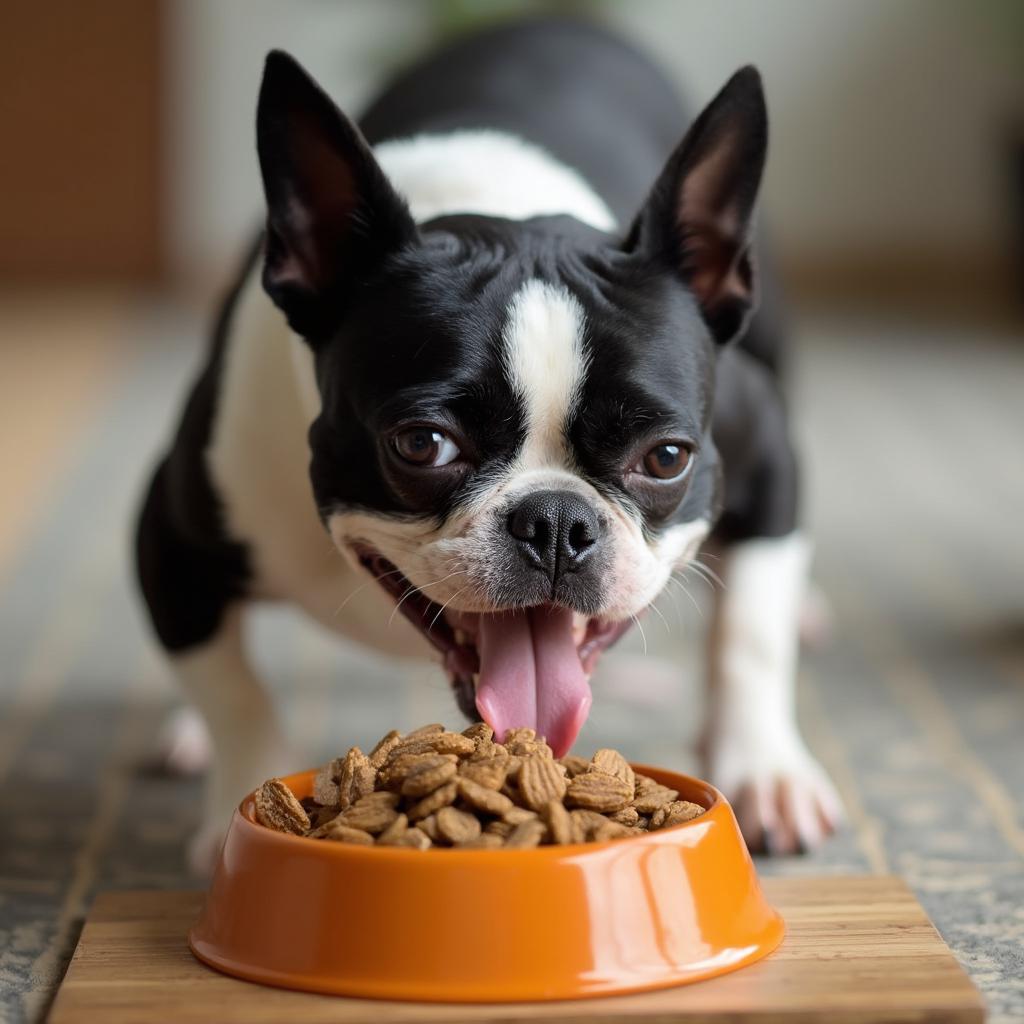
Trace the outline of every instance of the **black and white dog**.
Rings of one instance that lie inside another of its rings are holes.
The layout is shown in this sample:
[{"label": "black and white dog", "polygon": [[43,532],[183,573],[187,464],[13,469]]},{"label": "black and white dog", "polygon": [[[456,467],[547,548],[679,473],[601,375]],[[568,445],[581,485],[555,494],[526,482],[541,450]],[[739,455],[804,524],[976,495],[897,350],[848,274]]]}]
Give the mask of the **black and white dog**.
[{"label": "black and white dog", "polygon": [[[797,470],[776,379],[781,338],[762,314],[750,321],[755,289],[750,225],[766,152],[766,110],[757,71],[739,70],[678,142],[686,118],[669,83],[635,50],[597,28],[565,21],[506,26],[459,42],[399,78],[355,127],[290,57],[268,56],[257,114],[258,152],[268,206],[266,234],[220,318],[207,362],[189,397],[176,438],[152,481],[137,533],[140,581],[158,637],[213,740],[206,822],[192,849],[195,863],[207,864],[239,795],[263,778],[295,767],[242,643],[241,616],[250,602],[285,598],[352,639],[410,657],[440,656],[461,710],[495,727],[534,726],[560,755],[572,744],[592,702],[589,678],[597,660],[708,541],[720,545],[725,588],[718,594],[710,661],[711,695],[705,738],[708,776],[731,796],[750,844],[785,851],[817,845],[841,813],[834,791],[797,732],[793,708],[799,616],[809,549],[797,530]],[[397,601],[402,629],[383,629]],[[363,581],[375,581],[354,600],[344,601]]]}]

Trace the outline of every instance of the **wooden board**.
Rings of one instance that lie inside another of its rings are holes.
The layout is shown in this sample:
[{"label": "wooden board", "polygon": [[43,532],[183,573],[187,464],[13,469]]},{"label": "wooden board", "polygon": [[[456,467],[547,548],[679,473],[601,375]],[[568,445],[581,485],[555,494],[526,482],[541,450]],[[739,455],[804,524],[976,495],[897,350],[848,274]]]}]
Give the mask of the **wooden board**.
[{"label": "wooden board", "polygon": [[984,1021],[983,1001],[902,880],[888,877],[765,879],[766,893],[788,921],[789,932],[781,948],[763,961],[724,977],[648,994],[571,1002],[491,1005],[416,1004],[359,1000],[304,994],[256,985],[224,976],[198,963],[186,947],[185,934],[197,915],[203,896],[193,892],[126,892],[101,894],[92,910],[52,1012],[52,1024],[122,1024],[129,1021],[209,1022],[256,1024],[260,1022],[479,1022],[626,1022],[709,1024],[821,1022],[832,1024],[871,1024],[875,1022],[938,1022],[964,1024]]}]

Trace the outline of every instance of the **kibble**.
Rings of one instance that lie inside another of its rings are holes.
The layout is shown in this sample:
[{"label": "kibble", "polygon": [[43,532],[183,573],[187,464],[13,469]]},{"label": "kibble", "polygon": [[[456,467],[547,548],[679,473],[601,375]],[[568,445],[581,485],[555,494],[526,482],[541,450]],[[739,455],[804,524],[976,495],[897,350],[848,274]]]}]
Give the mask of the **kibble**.
[{"label": "kibble", "polygon": [[589,760],[573,754],[556,760],[548,744],[529,727],[511,730],[503,743],[495,742],[491,727],[479,721],[458,734],[434,723],[404,735],[391,730],[365,755],[357,746],[327,764],[314,776],[313,795],[299,802],[280,778],[268,780],[256,791],[256,819],[268,828],[325,841],[409,848],[518,849],[628,838],[689,821],[706,811],[701,805],[680,799],[677,791],[635,771],[619,752],[605,748]]}]

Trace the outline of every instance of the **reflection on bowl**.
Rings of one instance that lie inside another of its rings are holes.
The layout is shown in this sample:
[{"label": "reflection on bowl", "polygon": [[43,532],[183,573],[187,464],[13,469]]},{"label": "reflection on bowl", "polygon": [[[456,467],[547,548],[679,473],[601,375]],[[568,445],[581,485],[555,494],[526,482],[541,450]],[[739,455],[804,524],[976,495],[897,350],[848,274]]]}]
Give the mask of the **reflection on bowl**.
[{"label": "reflection on bowl", "polygon": [[[634,767],[708,809],[704,815],[681,825],[633,838],[570,846],[547,846],[525,850],[426,850],[352,846],[277,833],[256,823],[251,793],[234,814],[203,914],[188,936],[193,953],[211,966],[246,979],[297,989],[374,998],[463,1002],[533,1001],[617,994],[687,983],[739,968],[770,953],[783,938],[784,922],[766,902],[729,805],[713,787],[697,779],[639,765]],[[313,771],[284,779],[300,799],[311,794]]]}]

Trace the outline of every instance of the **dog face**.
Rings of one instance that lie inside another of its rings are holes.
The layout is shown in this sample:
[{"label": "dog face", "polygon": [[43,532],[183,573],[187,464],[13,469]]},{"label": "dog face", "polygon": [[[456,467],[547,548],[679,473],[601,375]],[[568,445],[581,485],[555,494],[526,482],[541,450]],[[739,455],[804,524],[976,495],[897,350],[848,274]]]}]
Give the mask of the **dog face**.
[{"label": "dog face", "polygon": [[765,115],[759,80],[753,70],[740,71],[698,120],[671,158],[625,240],[560,215],[517,221],[474,215],[447,216],[416,226],[356,129],[288,57],[269,57],[258,115],[259,151],[269,209],[263,284],[313,350],[323,410],[310,429],[312,486],[323,520],[339,549],[372,573],[441,654],[465,711],[478,710],[498,731],[530,724],[560,753],[569,748],[590,706],[589,676],[597,658],[659,594],[673,571],[695,556],[715,517],[721,475],[710,427],[716,348],[740,331],[751,307],[752,275],[746,239],[765,148]]}]

